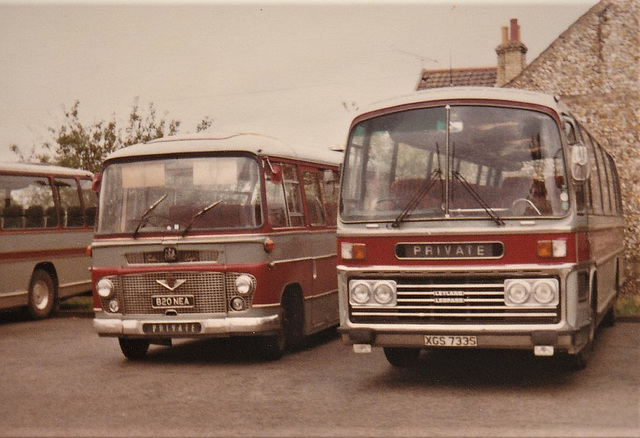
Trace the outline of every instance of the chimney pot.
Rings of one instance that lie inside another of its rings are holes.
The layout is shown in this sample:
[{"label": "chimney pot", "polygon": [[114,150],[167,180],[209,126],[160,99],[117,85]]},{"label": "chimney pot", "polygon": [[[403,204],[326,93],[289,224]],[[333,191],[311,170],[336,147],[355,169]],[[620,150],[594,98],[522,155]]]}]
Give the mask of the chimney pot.
[{"label": "chimney pot", "polygon": [[501,28],[502,32],[502,44],[506,44],[508,41],[508,27],[506,26],[504,26]]},{"label": "chimney pot", "polygon": [[519,41],[519,27],[517,21],[517,19],[511,19],[510,22],[510,31],[511,29],[510,36],[510,41],[515,42]]}]

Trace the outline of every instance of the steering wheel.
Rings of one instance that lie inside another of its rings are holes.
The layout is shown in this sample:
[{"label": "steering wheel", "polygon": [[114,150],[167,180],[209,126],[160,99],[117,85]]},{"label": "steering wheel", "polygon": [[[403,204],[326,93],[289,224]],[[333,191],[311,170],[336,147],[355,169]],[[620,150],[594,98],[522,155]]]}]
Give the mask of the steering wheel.
[{"label": "steering wheel", "polygon": [[523,202],[529,206],[541,217],[542,213],[531,200],[524,198],[519,198],[514,201],[513,202],[511,206],[511,210],[515,210],[514,209],[517,203],[522,202]]}]

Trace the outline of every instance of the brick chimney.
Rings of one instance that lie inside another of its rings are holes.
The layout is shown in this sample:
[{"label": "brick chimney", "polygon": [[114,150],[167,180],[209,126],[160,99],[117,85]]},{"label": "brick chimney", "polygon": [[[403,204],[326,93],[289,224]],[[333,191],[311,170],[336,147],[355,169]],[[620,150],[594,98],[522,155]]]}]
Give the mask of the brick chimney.
[{"label": "brick chimney", "polygon": [[502,43],[495,49],[498,56],[497,81],[497,86],[501,87],[519,75],[526,66],[526,53],[528,49],[520,40],[520,27],[517,22],[517,19],[510,19],[510,29],[506,26],[502,27]]}]

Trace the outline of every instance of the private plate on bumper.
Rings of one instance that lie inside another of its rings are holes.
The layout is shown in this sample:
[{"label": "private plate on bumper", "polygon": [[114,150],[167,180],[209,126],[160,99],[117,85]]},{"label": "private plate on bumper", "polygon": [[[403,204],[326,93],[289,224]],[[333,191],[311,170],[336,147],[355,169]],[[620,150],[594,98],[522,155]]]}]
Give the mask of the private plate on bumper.
[{"label": "private plate on bumper", "polygon": [[183,335],[199,334],[202,330],[201,324],[196,322],[182,322],[180,323],[147,323],[143,324],[143,332],[146,334],[160,334]]}]

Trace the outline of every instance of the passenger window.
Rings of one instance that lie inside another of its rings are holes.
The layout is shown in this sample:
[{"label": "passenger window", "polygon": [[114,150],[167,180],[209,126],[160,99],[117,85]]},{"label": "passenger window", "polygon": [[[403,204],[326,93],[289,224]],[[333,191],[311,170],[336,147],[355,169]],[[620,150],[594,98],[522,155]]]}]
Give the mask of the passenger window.
[{"label": "passenger window", "polygon": [[[3,229],[38,228],[57,225],[57,219],[51,187],[48,178],[40,177],[0,175],[0,194],[2,198],[0,224]],[[48,221],[47,213],[51,208],[54,212],[53,219]]]},{"label": "passenger window", "polygon": [[614,198],[614,209],[615,213],[622,213],[622,207],[621,196],[619,188],[619,179],[613,158],[611,156],[607,156],[608,159],[611,178],[610,185],[611,183],[611,192]]},{"label": "passenger window", "polygon": [[586,138],[589,154],[590,166],[591,166],[589,182],[590,200],[590,209],[593,214],[603,214],[601,191],[600,189],[598,161],[595,154],[594,147],[589,136],[586,136]]},{"label": "passenger window", "polygon": [[[284,191],[282,179],[276,180],[271,174],[267,172],[266,183],[266,190],[268,214],[268,218],[271,226],[275,228],[284,227],[288,225],[286,210],[286,205],[284,199]],[[273,167],[281,172],[281,166],[275,163]]]},{"label": "passenger window", "polygon": [[606,175],[607,189],[609,196],[609,214],[613,214],[617,211],[616,200],[616,193],[614,185],[614,176],[612,170],[612,164],[608,155],[604,150],[602,150],[603,168],[605,169]]},{"label": "passenger window", "polygon": [[91,227],[94,226],[96,217],[98,199],[95,192],[92,189],[92,181],[83,179],[84,180],[80,180],[80,184],[84,209],[85,209],[85,216],[86,224]]},{"label": "passenger window", "polygon": [[320,185],[318,179],[318,172],[304,171],[303,174],[305,195],[310,224],[313,226],[321,226],[326,225],[326,214],[323,200],[320,189]]},{"label": "passenger window", "polygon": [[289,220],[289,226],[296,227],[304,226],[304,212],[302,206],[302,201],[300,189],[300,184],[298,179],[297,170],[295,165],[283,164],[283,177],[287,209]]},{"label": "passenger window", "polygon": [[326,217],[327,225],[335,226],[337,222],[337,210],[339,199],[339,173],[325,169],[322,181],[322,189],[325,206]]},{"label": "passenger window", "polygon": [[62,216],[62,223],[64,228],[82,227],[84,224],[83,212],[78,190],[78,187],[75,179],[55,179],[55,185],[57,188],[59,197]]},{"label": "passenger window", "polygon": [[602,194],[603,212],[606,216],[611,213],[611,209],[609,189],[608,177],[606,168],[608,163],[604,159],[603,151],[597,143],[593,142],[596,148],[596,152],[598,163],[599,174],[601,193]]},{"label": "passenger window", "polygon": [[267,176],[267,185],[266,190],[267,194],[268,212],[269,220],[273,228],[284,227],[295,227],[304,226],[304,213],[302,207],[302,199],[300,191],[300,186],[295,165],[286,164],[279,164],[273,163],[272,166],[281,170],[282,176],[282,180],[276,180],[270,175]]}]

